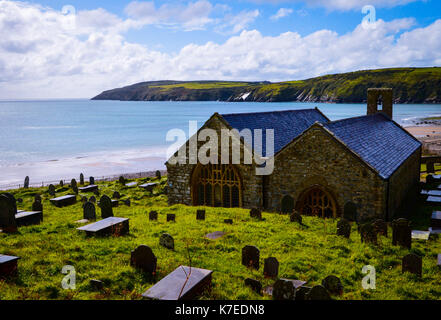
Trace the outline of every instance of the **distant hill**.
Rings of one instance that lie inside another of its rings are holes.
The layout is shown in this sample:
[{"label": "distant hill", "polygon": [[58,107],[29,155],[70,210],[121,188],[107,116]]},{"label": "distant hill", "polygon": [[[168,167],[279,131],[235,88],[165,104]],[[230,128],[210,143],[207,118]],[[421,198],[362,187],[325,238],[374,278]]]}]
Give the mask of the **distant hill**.
[{"label": "distant hill", "polygon": [[217,81],[160,81],[144,82],[121,88],[105,91],[92,99],[94,100],[156,101],[234,101],[267,102],[289,102],[294,101],[352,103],[361,103],[366,101],[367,88],[389,87],[394,89],[394,103],[441,103],[441,68],[434,67],[432,68],[398,68],[361,71],[323,76],[299,81],[291,81],[274,83],[266,82],[239,82]]}]

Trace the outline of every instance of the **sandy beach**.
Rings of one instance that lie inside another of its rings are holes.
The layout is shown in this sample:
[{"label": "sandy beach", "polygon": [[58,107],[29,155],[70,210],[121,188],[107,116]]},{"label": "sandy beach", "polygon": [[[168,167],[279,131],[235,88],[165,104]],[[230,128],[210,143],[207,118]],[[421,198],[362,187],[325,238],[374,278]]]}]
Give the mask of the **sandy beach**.
[{"label": "sandy beach", "polygon": [[441,126],[435,125],[428,126],[412,126],[404,128],[413,135],[419,140],[423,143],[423,154],[441,155]]}]

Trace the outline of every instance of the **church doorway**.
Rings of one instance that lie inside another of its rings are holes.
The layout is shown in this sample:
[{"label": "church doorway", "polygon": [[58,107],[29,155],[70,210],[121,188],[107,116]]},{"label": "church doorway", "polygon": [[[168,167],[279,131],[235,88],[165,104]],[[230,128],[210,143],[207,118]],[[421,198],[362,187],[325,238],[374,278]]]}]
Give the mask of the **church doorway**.
[{"label": "church doorway", "polygon": [[316,216],[324,218],[337,218],[337,207],[336,202],[332,195],[319,186],[315,186],[310,189],[304,192],[297,203],[296,209],[303,215],[307,215]]}]

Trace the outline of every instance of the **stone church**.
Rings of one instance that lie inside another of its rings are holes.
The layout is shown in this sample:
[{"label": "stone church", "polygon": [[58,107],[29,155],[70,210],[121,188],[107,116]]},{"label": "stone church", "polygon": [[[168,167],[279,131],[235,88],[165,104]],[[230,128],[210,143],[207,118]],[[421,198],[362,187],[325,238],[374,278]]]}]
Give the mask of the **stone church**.
[{"label": "stone church", "polygon": [[[335,121],[331,121],[317,108],[313,109],[220,115],[216,113],[201,127],[213,129],[220,133],[222,129],[249,130],[274,128],[274,169],[270,175],[257,175],[255,170],[259,163],[221,164],[220,160],[215,164],[171,164],[169,160],[166,164],[168,172],[168,197],[170,205],[177,204],[226,207],[259,208],[268,212],[289,213],[296,210],[302,214],[336,218],[342,216],[359,222],[379,218],[390,220],[395,217],[406,201],[416,197],[420,175],[421,143],[393,120],[392,89],[368,89],[367,115]],[[242,153],[254,148],[242,140],[240,146]],[[189,151],[188,142],[180,148]],[[197,141],[198,149],[203,143]]]}]

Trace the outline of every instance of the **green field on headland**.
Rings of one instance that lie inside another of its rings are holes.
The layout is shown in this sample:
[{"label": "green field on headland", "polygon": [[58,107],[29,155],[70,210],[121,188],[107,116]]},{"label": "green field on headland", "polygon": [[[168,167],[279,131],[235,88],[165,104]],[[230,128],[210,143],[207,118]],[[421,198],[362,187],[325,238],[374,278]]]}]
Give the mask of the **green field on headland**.
[{"label": "green field on headland", "polygon": [[[275,280],[263,278],[263,260],[268,257],[276,257],[280,264],[279,277],[308,281],[308,285],[320,284],[327,275],[337,275],[342,281],[345,290],[342,296],[334,296],[335,299],[441,299],[441,270],[437,265],[437,254],[441,252],[441,244],[438,237],[431,236],[429,241],[413,240],[411,251],[392,245],[390,227],[388,238],[380,236],[378,246],[362,243],[356,227],[353,223],[350,240],[336,235],[336,220],[304,217],[303,226],[289,221],[289,216],[263,212],[263,222],[249,217],[249,211],[241,209],[208,208],[206,221],[196,221],[196,208],[179,205],[167,207],[167,195],[163,191],[167,179],[163,177],[160,185],[151,194],[140,188],[123,186],[116,182],[98,182],[101,194],[111,196],[114,191],[119,191],[123,199],[131,199],[131,207],[121,204],[114,209],[114,216],[130,218],[130,234],[123,237],[89,238],[76,229],[79,225],[74,222],[83,218],[82,204],[80,200],[73,206],[58,208],[50,204],[47,188],[36,188],[11,190],[15,197],[23,199],[23,203],[18,205],[19,209],[30,210],[34,194],[42,194],[44,210],[44,222],[39,225],[19,228],[19,232],[14,234],[0,233],[0,254],[20,256],[18,277],[8,280],[0,280],[0,300],[11,299],[141,299],[141,294],[180,265],[189,265],[188,252],[191,256],[192,266],[214,270],[212,290],[203,294],[202,299],[269,299],[269,296],[260,296],[244,285],[244,280],[249,277],[260,280],[264,286],[273,284]],[[130,252],[142,244],[150,246],[158,259],[156,279],[130,266]],[[401,260],[409,251],[423,256],[423,278],[401,271]],[[241,264],[241,249],[247,245],[256,245],[260,250],[260,271],[250,270]],[[364,275],[361,270],[366,264],[376,267],[376,290],[363,290],[361,284]],[[431,209],[427,207],[419,207],[412,218],[414,228],[425,230],[429,224]],[[64,276],[62,269],[67,264],[76,268],[76,290],[62,290],[61,282]],[[158,245],[161,233],[169,233],[175,238],[175,251],[169,250]],[[104,291],[95,292],[89,283],[92,278],[104,281]],[[205,235],[215,231],[224,231],[227,235],[217,240],[208,240]],[[149,221],[148,214],[152,209],[159,212],[158,222]],[[176,222],[166,222],[167,213],[176,213]],[[135,180],[139,183],[158,180],[148,178]],[[71,189],[57,192],[57,196],[71,193]],[[233,219],[233,225],[225,224],[223,219]],[[96,216],[100,216],[99,207]],[[83,194],[88,197],[93,194]]]}]

